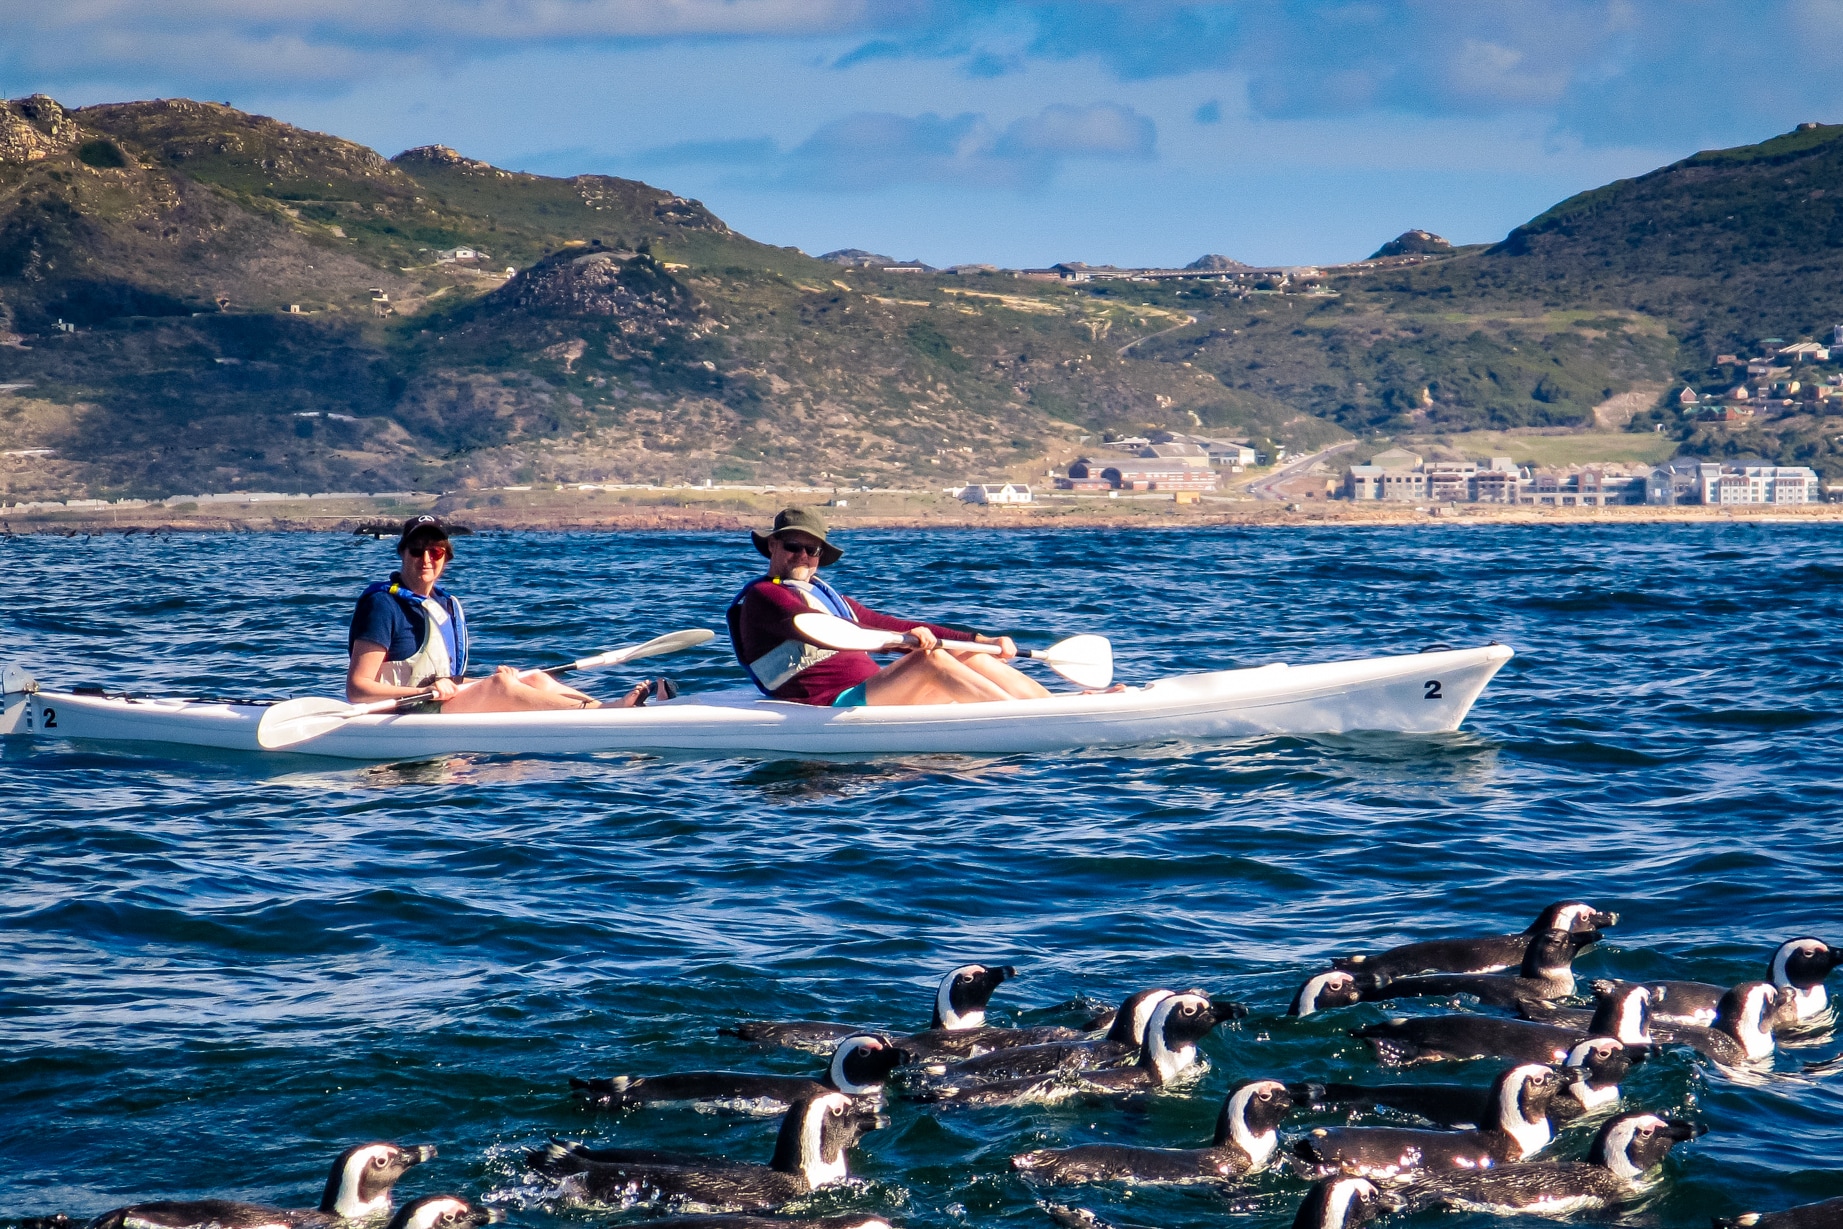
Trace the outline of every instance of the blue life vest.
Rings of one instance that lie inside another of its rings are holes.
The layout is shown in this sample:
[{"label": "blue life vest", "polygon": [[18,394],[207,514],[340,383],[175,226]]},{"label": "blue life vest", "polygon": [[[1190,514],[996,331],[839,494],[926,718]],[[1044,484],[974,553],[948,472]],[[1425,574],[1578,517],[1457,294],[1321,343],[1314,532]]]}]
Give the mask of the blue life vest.
[{"label": "blue life vest", "polygon": [[729,604],[726,615],[734,652],[751,680],[764,695],[770,695],[800,672],[836,654],[834,650],[825,649],[796,640],[784,641],[752,662],[743,659],[740,641],[740,608],[748,590],[764,580],[795,590],[815,609],[855,623],[858,619],[843,596],[817,576],[808,582],[786,581],[766,574],[753,579],[740,589]]},{"label": "blue life vest", "polygon": [[[368,585],[362,597],[381,592],[395,599],[411,618],[412,627],[421,616],[423,631],[414,660],[426,657],[430,649],[429,636],[432,629],[439,632],[443,653],[449,666],[446,676],[455,679],[463,678],[467,669],[468,641],[464,611],[460,601],[438,585],[432,589],[430,598],[424,598],[394,579]],[[400,685],[421,685],[419,680]]]}]

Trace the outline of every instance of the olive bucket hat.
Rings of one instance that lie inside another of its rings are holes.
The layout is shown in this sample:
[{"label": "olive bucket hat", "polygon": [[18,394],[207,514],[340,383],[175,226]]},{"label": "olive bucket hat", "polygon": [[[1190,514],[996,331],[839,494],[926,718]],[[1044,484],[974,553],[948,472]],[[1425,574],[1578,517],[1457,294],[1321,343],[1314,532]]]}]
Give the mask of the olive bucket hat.
[{"label": "olive bucket hat", "polygon": [[842,549],[828,541],[826,524],[817,510],[801,507],[790,507],[778,512],[770,532],[751,531],[751,536],[758,551],[765,557],[770,555],[770,539],[787,532],[800,532],[817,539],[822,545],[818,564],[823,567],[836,563],[843,553]]}]

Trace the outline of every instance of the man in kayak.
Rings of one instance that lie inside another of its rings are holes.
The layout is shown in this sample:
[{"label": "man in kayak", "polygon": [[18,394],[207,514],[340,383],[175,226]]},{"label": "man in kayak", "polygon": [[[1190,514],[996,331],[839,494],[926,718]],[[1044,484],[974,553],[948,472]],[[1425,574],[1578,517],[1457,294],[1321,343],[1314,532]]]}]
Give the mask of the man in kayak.
[{"label": "man in kayak", "polygon": [[[1017,656],[1010,637],[994,638],[917,620],[883,615],[843,596],[818,577],[819,568],[835,563],[844,552],[828,540],[824,520],[811,508],[788,508],[778,514],[769,533],[752,532],[755,548],[769,560],[769,572],[746,585],[729,606],[728,617],[732,641],[739,660],[759,689],[772,698],[822,706],[901,705],[1043,698],[1050,692],[991,654],[955,654],[940,648],[940,640],[971,640],[1001,646],[1004,659]],[[820,611],[875,629],[913,635],[919,646],[880,670],[867,653],[830,650],[805,640],[793,623],[793,616],[810,611]]]},{"label": "man in kayak", "polygon": [[[438,518],[424,514],[405,521],[396,547],[402,566],[387,582],[374,583],[361,595],[350,626],[347,701],[359,703],[409,696],[433,689],[437,695],[424,711],[475,713],[602,707],[599,701],[538,671],[523,673],[504,665],[485,678],[463,682],[468,658],[465,616],[459,601],[438,583],[454,553],[448,531]],[[642,682],[620,702],[625,707],[642,702],[650,684]]]}]

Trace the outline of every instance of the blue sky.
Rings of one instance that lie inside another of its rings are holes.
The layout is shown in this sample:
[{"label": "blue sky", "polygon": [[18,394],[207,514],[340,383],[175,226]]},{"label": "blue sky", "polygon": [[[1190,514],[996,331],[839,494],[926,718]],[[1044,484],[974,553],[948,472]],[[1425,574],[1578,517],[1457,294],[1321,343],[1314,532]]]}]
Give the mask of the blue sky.
[{"label": "blue sky", "polygon": [[1843,0],[1235,0],[1221,3],[874,0],[64,0],[0,5],[0,89],[10,96],[43,91],[71,105],[156,96],[205,97],[355,139],[386,153],[437,142],[506,167],[552,174],[599,172],[637,177],[703,201],[745,234],[813,252],[856,246],[931,262],[1180,264],[1209,251],[1256,263],[1314,263],[1359,258],[1404,229],[1423,226],[1459,242],[1489,241],[1568,194],[1708,148],[1759,140],[1808,119],[1843,120]]}]

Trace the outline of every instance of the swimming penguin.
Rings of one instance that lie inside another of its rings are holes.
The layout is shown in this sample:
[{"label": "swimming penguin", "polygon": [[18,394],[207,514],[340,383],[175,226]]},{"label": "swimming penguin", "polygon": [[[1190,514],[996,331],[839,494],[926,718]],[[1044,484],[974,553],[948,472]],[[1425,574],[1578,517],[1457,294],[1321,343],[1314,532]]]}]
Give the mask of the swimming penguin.
[{"label": "swimming penguin", "polygon": [[1795,992],[1789,987],[1781,989],[1763,981],[1740,984],[1726,993],[1720,1001],[1714,1022],[1709,1027],[1681,1024],[1659,1024],[1654,1031],[1660,1043],[1687,1045],[1723,1067],[1771,1060],[1776,1048],[1774,1034],[1778,1029],[1796,1022]]},{"label": "swimming penguin", "polygon": [[1775,1212],[1746,1212],[1730,1218],[1717,1218],[1713,1220],[1713,1229],[1843,1229],[1843,1198],[1835,1198],[1815,1203],[1802,1205]]},{"label": "swimming penguin", "polygon": [[1148,1023],[1138,1062],[1130,1066],[1086,1071],[1070,1071],[1003,1081],[930,1087],[908,1095],[908,1099],[946,1106],[994,1106],[1056,1102],[1076,1097],[1117,1096],[1156,1090],[1201,1072],[1206,1065],[1197,1057],[1196,1044],[1221,1022],[1245,1015],[1245,1007],[1224,1001],[1213,1002],[1203,994],[1193,991],[1170,995],[1157,1004]]},{"label": "swimming penguin", "polygon": [[1274,1080],[1260,1079],[1241,1082],[1225,1099],[1210,1146],[1199,1149],[1165,1149],[1102,1144],[1036,1150],[1011,1157],[1012,1170],[1059,1185],[1114,1181],[1161,1184],[1216,1183],[1265,1168],[1278,1149],[1277,1128],[1295,1103],[1284,1085]]},{"label": "swimming penguin", "polygon": [[1287,1011],[1287,1015],[1303,1017],[1317,1012],[1355,1004],[1363,1000],[1355,977],[1346,970],[1332,970],[1316,974],[1305,982],[1295,994]]},{"label": "swimming penguin", "polygon": [[[1309,1082],[1289,1085],[1288,1090],[1299,1106],[1318,1110],[1331,1105],[1385,1107],[1411,1114],[1445,1128],[1475,1129],[1492,1121],[1497,1108],[1492,1087],[1458,1083],[1366,1084]],[[1616,1105],[1621,1094],[1618,1086],[1634,1063],[1645,1057],[1645,1049],[1629,1049],[1612,1038],[1595,1038],[1576,1045],[1568,1054],[1559,1085],[1547,1113],[1552,1123],[1566,1122]]]},{"label": "swimming penguin", "polygon": [[849,1178],[846,1151],[867,1131],[886,1125],[886,1120],[842,1093],[824,1093],[796,1102],[784,1116],[769,1165],[744,1164],[717,1157],[636,1149],[594,1149],[553,1140],[546,1148],[527,1154],[528,1163],[540,1174],[559,1179],[562,1193],[592,1203],[622,1204],[671,1199],[718,1211],[770,1211],[817,1189]]},{"label": "swimming penguin", "polygon": [[1517,973],[1451,973],[1395,977],[1367,974],[1357,980],[1362,1000],[1371,1002],[1410,997],[1468,994],[1488,1005],[1513,1009],[1525,1001],[1547,1001],[1575,994],[1575,979],[1571,964],[1577,952],[1598,938],[1598,932],[1551,929],[1531,937]]},{"label": "swimming penguin", "polygon": [[314,1229],[343,1221],[380,1217],[391,1210],[393,1184],[412,1166],[432,1160],[437,1155],[435,1146],[402,1146],[379,1142],[349,1147],[334,1160],[318,1209],[281,1209],[270,1206],[221,1200],[150,1202],[114,1209],[91,1220],[89,1229],[186,1229],[196,1226],[216,1226],[220,1229],[254,1229],[258,1226]]},{"label": "swimming penguin", "polygon": [[1620,1085],[1634,1065],[1648,1057],[1648,1047],[1625,1045],[1615,1039],[1600,1037],[1581,1042],[1570,1051],[1562,1070],[1563,1086],[1549,1106],[1552,1122],[1563,1123],[1611,1109],[1619,1104],[1621,1097]]},{"label": "swimming penguin", "polygon": [[[1790,987],[1796,991],[1797,1023],[1805,1024],[1824,1016],[1831,1008],[1824,981],[1830,972],[1843,963],[1843,948],[1835,948],[1813,937],[1788,940],[1777,948],[1769,961],[1766,978],[1779,988]],[[1653,1016],[1658,1021],[1712,1025],[1717,1007],[1728,989],[1714,984],[1690,981],[1646,982],[1653,990]]]},{"label": "swimming penguin", "polygon": [[964,1084],[986,1080],[1013,1079],[1063,1070],[1080,1070],[1128,1064],[1139,1055],[1150,1016],[1157,1005],[1174,992],[1164,989],[1139,991],[1128,997],[1111,1017],[1111,1028],[1103,1038],[1092,1040],[1056,1041],[996,1050],[956,1062],[930,1064],[927,1083]]},{"label": "swimming penguin", "polygon": [[1492,1111],[1481,1130],[1445,1131],[1409,1128],[1356,1126],[1314,1129],[1296,1142],[1294,1152],[1312,1177],[1339,1173],[1390,1180],[1419,1171],[1469,1170],[1524,1160],[1548,1145],[1553,1136],[1547,1110],[1560,1084],[1560,1077],[1546,1066],[1526,1063],[1499,1074],[1491,1088]]},{"label": "swimming penguin", "polygon": [[1674,1144],[1703,1134],[1700,1126],[1641,1113],[1613,1117],[1598,1132],[1585,1161],[1538,1161],[1466,1173],[1444,1173],[1416,1182],[1399,1196],[1405,1212],[1437,1207],[1457,1210],[1508,1213],[1530,1212],[1553,1217],[1615,1207],[1642,1196],[1655,1179],[1650,1176]]},{"label": "swimming penguin", "polygon": [[826,1073],[819,1078],[708,1071],[636,1077],[618,1076],[609,1079],[569,1080],[580,1099],[597,1108],[626,1109],[648,1106],[690,1106],[767,1116],[783,1114],[795,1101],[829,1091],[873,1099],[881,1098],[883,1086],[905,1055],[884,1037],[859,1033],[840,1042]]},{"label": "swimming penguin", "polygon": [[[929,1031],[984,1028],[986,1007],[999,984],[1018,975],[1013,967],[972,964],[951,969],[937,985]],[[809,1021],[773,1022],[748,1020],[733,1027],[719,1028],[719,1034],[767,1045],[808,1050],[827,1055],[844,1039],[865,1032],[861,1026]]]},{"label": "swimming penguin", "polygon": [[479,1208],[458,1197],[446,1195],[436,1195],[420,1198],[402,1207],[390,1221],[385,1229],[463,1229],[496,1223],[503,1220],[503,1213],[496,1209]]},{"label": "swimming penguin", "polygon": [[1394,1200],[1382,1192],[1369,1180],[1359,1177],[1340,1176],[1324,1179],[1310,1190],[1295,1216],[1292,1229],[1353,1229],[1383,1212],[1395,1210]]},{"label": "swimming penguin", "polygon": [[1598,939],[1598,929],[1615,925],[1619,915],[1599,911],[1581,902],[1555,902],[1544,909],[1527,929],[1517,934],[1435,940],[1404,945],[1373,955],[1344,957],[1333,961],[1334,967],[1381,978],[1437,973],[1487,973],[1520,966],[1531,939],[1545,931],[1556,929],[1593,935],[1582,943],[1583,947]]},{"label": "swimming penguin", "polygon": [[1608,987],[1586,1029],[1473,1014],[1394,1019],[1355,1030],[1352,1035],[1368,1040],[1381,1062],[1398,1065],[1431,1060],[1495,1057],[1546,1064],[1563,1064],[1576,1045],[1596,1037],[1611,1037],[1629,1046],[1650,1044],[1651,1037],[1646,1006],[1650,994],[1643,986]]}]

